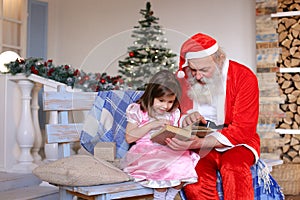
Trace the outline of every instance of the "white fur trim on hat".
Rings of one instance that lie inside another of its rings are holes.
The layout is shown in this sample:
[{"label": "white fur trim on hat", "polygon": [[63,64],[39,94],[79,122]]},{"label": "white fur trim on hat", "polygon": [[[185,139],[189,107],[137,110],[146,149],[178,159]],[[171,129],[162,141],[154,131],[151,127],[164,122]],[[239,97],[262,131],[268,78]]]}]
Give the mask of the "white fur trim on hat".
[{"label": "white fur trim on hat", "polygon": [[200,51],[194,52],[187,52],[185,55],[185,64],[184,62],[183,67],[189,65],[187,64],[188,60],[188,59],[201,58],[203,58],[209,56],[213,54],[217,51],[219,47],[217,43],[214,44],[214,45],[206,49]]}]

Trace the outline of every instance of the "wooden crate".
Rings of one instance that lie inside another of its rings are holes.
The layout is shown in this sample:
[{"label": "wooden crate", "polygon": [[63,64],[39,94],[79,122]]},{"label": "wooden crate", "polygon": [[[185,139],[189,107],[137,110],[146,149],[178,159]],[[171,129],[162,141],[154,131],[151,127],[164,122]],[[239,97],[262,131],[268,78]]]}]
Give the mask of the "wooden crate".
[{"label": "wooden crate", "polygon": [[298,163],[285,163],[287,164],[277,165],[279,166],[274,166],[272,171],[271,173],[272,175],[281,187],[284,194],[287,195],[299,195],[300,193],[300,164]]}]

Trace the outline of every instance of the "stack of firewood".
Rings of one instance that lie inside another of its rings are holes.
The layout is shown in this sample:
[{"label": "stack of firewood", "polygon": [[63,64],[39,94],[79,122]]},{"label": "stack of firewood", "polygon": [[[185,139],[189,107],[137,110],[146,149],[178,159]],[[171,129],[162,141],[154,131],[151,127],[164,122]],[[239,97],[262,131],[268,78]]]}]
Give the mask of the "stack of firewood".
[{"label": "stack of firewood", "polygon": [[300,0],[278,0],[277,8],[277,12],[282,12],[295,11],[299,11],[300,9],[300,4],[299,6]]},{"label": "stack of firewood", "polygon": [[[279,47],[281,48],[281,53],[278,61],[277,66],[281,68],[300,68],[300,16],[295,15],[287,16],[285,17],[278,17],[278,26],[277,30]],[[300,126],[300,74],[295,70],[294,72],[284,73],[277,73],[277,83],[279,84],[280,92],[285,99],[284,103],[280,105],[280,109],[285,113],[285,117],[279,120],[277,128],[286,129],[299,130]],[[287,134],[282,136],[284,140],[284,145],[281,147],[282,151],[282,159],[287,163],[291,162],[294,163],[300,163],[300,135],[294,134]],[[300,0],[279,0],[278,5],[277,12],[281,12],[300,11]]]},{"label": "stack of firewood", "polygon": [[282,158],[285,163],[289,163],[291,162],[296,163],[300,163],[300,134],[293,134],[295,135],[289,134],[285,134],[283,138],[284,140],[284,144],[282,147],[283,158]]},{"label": "stack of firewood", "polygon": [[292,17],[294,18],[287,17],[283,17],[278,20],[278,41],[282,51],[278,62],[279,67],[284,68],[288,68],[299,67],[300,63],[300,46],[299,48],[300,42],[299,38],[300,30],[300,17]]},{"label": "stack of firewood", "polygon": [[299,73],[278,73],[277,75],[278,79],[277,81],[280,87],[280,91],[285,100],[284,104],[280,104],[280,109],[285,113],[285,117],[280,120],[279,123],[278,128],[289,129],[298,129],[300,124],[300,77]]}]

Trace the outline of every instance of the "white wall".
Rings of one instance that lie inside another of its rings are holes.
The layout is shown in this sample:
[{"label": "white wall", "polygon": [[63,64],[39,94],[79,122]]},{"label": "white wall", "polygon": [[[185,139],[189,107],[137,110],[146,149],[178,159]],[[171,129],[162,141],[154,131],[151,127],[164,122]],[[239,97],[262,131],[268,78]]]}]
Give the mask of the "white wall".
[{"label": "white wall", "polygon": [[[127,54],[127,47],[132,45],[133,40],[130,36],[133,26],[138,25],[138,20],[142,18],[140,9],[145,9],[146,1],[137,0],[52,0],[49,3],[49,21],[48,58],[53,59],[56,64],[70,64],[76,68],[81,68],[87,72],[107,72],[112,75],[116,74],[118,69],[118,65],[117,61],[123,56]],[[206,33],[216,38],[227,54],[229,58],[239,61],[255,69],[256,52],[255,51],[255,1],[249,0],[152,0],[151,3],[155,16],[160,18],[159,24],[165,28],[169,46],[175,53],[179,54],[180,46],[187,37],[199,32]]]}]

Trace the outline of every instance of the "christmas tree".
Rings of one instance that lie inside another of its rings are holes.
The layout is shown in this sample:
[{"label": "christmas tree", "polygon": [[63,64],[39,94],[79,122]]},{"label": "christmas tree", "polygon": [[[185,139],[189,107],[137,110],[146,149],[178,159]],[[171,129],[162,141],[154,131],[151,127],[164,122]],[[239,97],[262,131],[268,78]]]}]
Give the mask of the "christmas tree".
[{"label": "christmas tree", "polygon": [[153,11],[151,10],[151,6],[150,2],[146,2],[146,9],[141,9],[140,13],[144,18],[138,21],[139,25],[134,27],[132,34],[132,36],[135,40],[133,46],[128,47],[128,56],[123,60],[119,60],[119,73],[121,73],[125,83],[129,88],[134,89],[144,89],[145,85],[152,76],[157,72],[161,70],[166,69],[175,72],[176,54],[172,53],[172,50],[167,48],[166,47],[168,41],[164,36],[165,34],[162,29],[158,22],[159,18],[153,16]]}]

